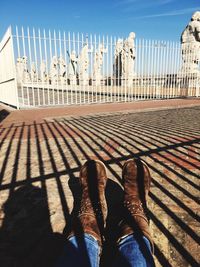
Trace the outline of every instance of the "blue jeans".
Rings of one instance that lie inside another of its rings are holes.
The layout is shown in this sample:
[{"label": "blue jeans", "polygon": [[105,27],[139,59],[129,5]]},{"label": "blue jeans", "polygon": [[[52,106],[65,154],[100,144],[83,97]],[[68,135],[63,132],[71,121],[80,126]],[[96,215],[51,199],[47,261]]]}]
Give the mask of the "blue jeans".
[{"label": "blue jeans", "polygon": [[121,240],[118,246],[118,255],[117,255],[115,260],[114,261],[114,267],[146,267],[150,267],[155,266],[151,250],[150,242],[147,238],[143,236],[139,236],[137,237],[133,235],[129,235]]},{"label": "blue jeans", "polygon": [[[69,239],[65,247],[62,255],[58,261],[55,267],[99,267],[100,255],[101,250],[99,245],[96,239],[95,239],[90,235],[84,233],[83,238],[77,238],[74,236]],[[149,240],[145,237],[138,238],[131,235],[126,237],[121,240],[118,246],[118,253],[113,261],[113,267],[143,267],[147,266],[150,267],[155,266],[152,254]]]}]

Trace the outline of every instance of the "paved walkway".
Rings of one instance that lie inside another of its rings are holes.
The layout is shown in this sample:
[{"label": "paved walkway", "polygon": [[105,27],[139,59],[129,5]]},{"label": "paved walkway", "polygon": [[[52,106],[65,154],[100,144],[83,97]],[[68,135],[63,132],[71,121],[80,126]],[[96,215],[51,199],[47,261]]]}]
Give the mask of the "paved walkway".
[{"label": "paved walkway", "polygon": [[[97,113],[101,113],[134,111],[138,112],[143,111],[149,109],[164,109],[186,107],[191,106],[200,105],[200,99],[190,98],[192,99],[182,99],[162,100],[140,101],[129,103],[102,104],[87,105],[79,106],[62,107],[48,108],[39,109],[23,110],[17,110],[9,109],[10,113],[8,117],[3,121],[3,126],[8,126],[13,123],[20,123],[22,122],[27,124],[34,122],[32,121],[40,122],[47,118],[51,118],[66,116],[76,116],[92,114]],[[0,106],[0,110],[4,109],[0,104]]]},{"label": "paved walkway", "polygon": [[[106,190],[106,196],[110,212],[114,215],[108,217],[108,225],[114,232],[115,216],[122,196],[121,177],[121,169],[124,162],[134,156],[139,156],[147,161],[153,178],[149,204],[150,225],[155,243],[155,257],[157,266],[196,266],[200,261],[199,250],[200,236],[199,225],[200,219],[199,215],[200,139],[200,100],[184,100],[168,100],[122,104],[117,104],[19,111],[10,111],[6,112],[3,106],[0,110],[1,125],[0,130],[0,250],[1,266],[51,266],[50,262],[54,261],[63,242],[62,232],[64,227],[69,224],[73,203],[73,196],[77,200],[80,195],[80,189],[77,182],[80,167],[86,159],[95,158],[103,161],[107,167],[109,180]],[[113,258],[111,250],[109,259]],[[106,266],[111,266],[109,261]]]}]

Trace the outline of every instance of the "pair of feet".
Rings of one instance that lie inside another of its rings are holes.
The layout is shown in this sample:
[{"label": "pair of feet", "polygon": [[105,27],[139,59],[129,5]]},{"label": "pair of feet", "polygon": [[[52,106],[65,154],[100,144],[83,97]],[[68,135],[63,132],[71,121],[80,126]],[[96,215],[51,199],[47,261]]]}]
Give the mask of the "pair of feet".
[{"label": "pair of feet", "polygon": [[[81,167],[80,174],[80,183],[82,190],[82,196],[79,210],[72,220],[72,230],[68,236],[68,238],[73,235],[80,236],[84,234],[91,234],[98,242],[101,247],[104,239],[104,230],[106,225],[107,211],[107,207],[105,195],[105,189],[107,180],[106,167],[101,161],[89,160]],[[146,164],[141,159],[132,159],[125,162],[122,171],[122,180],[124,188],[124,199],[122,217],[119,226],[119,233],[118,240],[120,240],[124,237],[133,234],[146,236],[153,245],[149,229],[148,220],[145,213],[146,203],[150,187],[151,178],[149,170]]]}]

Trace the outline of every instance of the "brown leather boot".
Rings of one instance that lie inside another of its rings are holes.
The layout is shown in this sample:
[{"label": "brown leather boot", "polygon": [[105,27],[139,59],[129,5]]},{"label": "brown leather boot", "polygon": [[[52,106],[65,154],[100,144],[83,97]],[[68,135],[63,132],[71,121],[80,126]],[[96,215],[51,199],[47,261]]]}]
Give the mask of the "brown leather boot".
[{"label": "brown leather boot", "polygon": [[80,179],[79,179],[82,190],[82,196],[80,206],[76,215],[72,220],[72,230],[68,237],[68,238],[74,235],[78,237],[86,233],[92,235],[98,242],[101,247],[103,239],[105,225],[107,214],[107,206],[105,196],[105,188],[107,180],[106,169],[104,165],[101,161],[89,160],[81,167],[80,174]]},{"label": "brown leather boot", "polygon": [[122,179],[124,187],[124,215],[123,213],[124,218],[119,224],[120,233],[119,234],[119,240],[126,236],[133,234],[147,237],[151,244],[153,251],[153,243],[150,232],[148,220],[146,215],[147,201],[147,197],[149,192],[151,179],[150,173],[146,163],[139,159],[133,159],[126,161],[123,167],[122,174]]}]

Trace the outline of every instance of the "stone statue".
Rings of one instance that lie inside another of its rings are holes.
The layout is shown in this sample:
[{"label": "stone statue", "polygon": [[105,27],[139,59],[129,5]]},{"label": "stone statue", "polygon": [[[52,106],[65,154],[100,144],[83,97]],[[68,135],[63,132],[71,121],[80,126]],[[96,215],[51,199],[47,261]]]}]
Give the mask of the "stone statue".
[{"label": "stone statue", "polygon": [[56,84],[54,83],[58,82],[58,60],[56,56],[53,56],[50,64],[50,76],[51,84]]},{"label": "stone statue", "polygon": [[17,78],[19,83],[25,83],[30,82],[30,75],[28,70],[27,61],[27,57],[25,56],[21,57],[23,58],[19,58],[18,57],[16,66],[17,72]]},{"label": "stone statue", "polygon": [[103,63],[103,54],[106,53],[107,53],[107,49],[104,48],[103,44],[99,44],[99,46],[96,52],[95,53],[94,60],[93,73],[93,77],[95,81],[95,85],[100,85],[101,83],[102,76],[101,72]]},{"label": "stone statue", "polygon": [[44,60],[43,60],[40,65],[40,74],[41,80],[42,82],[46,82],[47,81],[47,77],[46,64]]},{"label": "stone statue", "polygon": [[22,83],[23,81],[24,67],[23,61],[22,58],[17,58],[16,70],[17,72],[17,79],[19,83]]},{"label": "stone statue", "polygon": [[37,82],[37,74],[35,62],[32,62],[31,65],[31,72],[30,73],[32,83],[33,82]]},{"label": "stone statue", "polygon": [[130,36],[123,42],[122,59],[122,79],[125,83],[125,85],[131,86],[133,82],[133,78],[135,74],[134,70],[135,52],[135,47],[134,42],[135,38],[135,34],[136,33],[132,32],[128,35]]},{"label": "stone statue", "polygon": [[116,80],[116,84],[118,85],[121,84],[122,68],[122,57],[123,43],[123,39],[118,39],[116,44],[114,56],[114,75]]},{"label": "stone statue", "polygon": [[182,66],[181,73],[186,74],[200,74],[199,66],[200,58],[200,11],[196,11],[192,16],[191,20],[187,26],[186,27],[181,36],[182,52],[183,65]]},{"label": "stone statue", "polygon": [[30,82],[30,74],[28,70],[27,57],[25,56],[21,59],[23,59],[24,72],[24,76],[23,74],[24,78],[22,79],[24,79],[24,83]]},{"label": "stone statue", "polygon": [[68,53],[70,61],[68,70],[68,74],[70,82],[70,84],[75,85],[76,85],[77,77],[77,65],[78,59],[76,55],[76,52],[73,50],[70,55],[68,51]]},{"label": "stone statue", "polygon": [[66,81],[66,63],[63,57],[61,56],[59,59],[59,65],[60,75],[60,79],[61,83],[65,83]]},{"label": "stone statue", "polygon": [[88,85],[89,83],[88,69],[89,65],[89,52],[92,52],[93,50],[92,48],[90,49],[89,50],[88,43],[85,43],[82,49],[78,58],[79,68],[79,76],[80,84],[83,85]]}]

